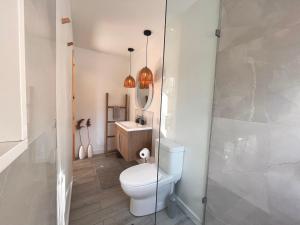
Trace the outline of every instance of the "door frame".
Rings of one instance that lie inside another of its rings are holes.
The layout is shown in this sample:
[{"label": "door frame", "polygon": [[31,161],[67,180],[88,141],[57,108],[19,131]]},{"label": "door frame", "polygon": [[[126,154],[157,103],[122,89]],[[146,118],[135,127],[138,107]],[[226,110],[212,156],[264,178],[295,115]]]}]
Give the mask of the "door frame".
[{"label": "door frame", "polygon": [[75,64],[75,57],[74,48],[72,51],[72,155],[73,161],[76,160],[76,150],[75,152],[76,144],[76,89]]}]

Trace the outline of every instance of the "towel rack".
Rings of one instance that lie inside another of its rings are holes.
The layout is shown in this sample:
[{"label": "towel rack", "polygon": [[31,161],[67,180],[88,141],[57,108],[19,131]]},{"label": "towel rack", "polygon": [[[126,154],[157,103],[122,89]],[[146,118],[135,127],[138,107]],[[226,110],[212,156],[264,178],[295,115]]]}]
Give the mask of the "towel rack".
[{"label": "towel rack", "polygon": [[109,105],[109,93],[106,93],[106,115],[105,132],[105,145],[104,147],[105,153],[108,153],[116,151],[115,149],[111,150],[108,149],[108,139],[115,138],[115,135],[108,135],[109,124],[113,124],[117,121],[115,120],[109,120],[109,109],[113,109],[116,107],[120,108],[121,109],[125,110],[124,117],[125,118],[120,121],[128,121],[129,119],[129,97],[126,93],[125,96],[125,102],[124,106],[113,106]]}]

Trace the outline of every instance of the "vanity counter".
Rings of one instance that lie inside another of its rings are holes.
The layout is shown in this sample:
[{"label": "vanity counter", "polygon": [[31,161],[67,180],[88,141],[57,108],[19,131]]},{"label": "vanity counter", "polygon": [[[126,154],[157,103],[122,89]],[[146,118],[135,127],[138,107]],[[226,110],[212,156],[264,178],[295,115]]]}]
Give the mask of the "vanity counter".
[{"label": "vanity counter", "polygon": [[125,121],[121,122],[116,122],[116,125],[124,129],[125,131],[129,132],[134,131],[151,130],[152,130],[152,127],[148,125],[141,125],[136,123],[132,121]]}]

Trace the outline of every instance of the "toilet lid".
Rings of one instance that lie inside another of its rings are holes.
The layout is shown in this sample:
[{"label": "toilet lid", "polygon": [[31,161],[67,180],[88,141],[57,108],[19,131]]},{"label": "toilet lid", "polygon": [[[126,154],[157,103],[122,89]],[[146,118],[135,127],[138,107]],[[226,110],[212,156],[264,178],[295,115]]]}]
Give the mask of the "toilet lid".
[{"label": "toilet lid", "polygon": [[142,186],[151,184],[156,182],[161,179],[162,176],[160,172],[157,177],[157,165],[155,164],[144,163],[139,165],[133,166],[125,170],[121,173],[120,178],[121,183],[131,186]]}]

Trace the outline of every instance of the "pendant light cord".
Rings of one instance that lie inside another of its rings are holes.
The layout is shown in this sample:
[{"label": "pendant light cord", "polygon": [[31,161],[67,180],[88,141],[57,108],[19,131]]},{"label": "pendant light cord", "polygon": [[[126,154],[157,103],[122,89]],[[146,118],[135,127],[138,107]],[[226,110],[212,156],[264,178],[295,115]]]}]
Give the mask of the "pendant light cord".
[{"label": "pendant light cord", "polygon": [[148,64],[147,65],[148,57],[148,37],[147,35],[146,49],[146,68]]},{"label": "pendant light cord", "polygon": [[130,74],[131,76],[132,64],[131,66],[132,62],[131,64],[132,60],[132,53],[130,51]]}]

